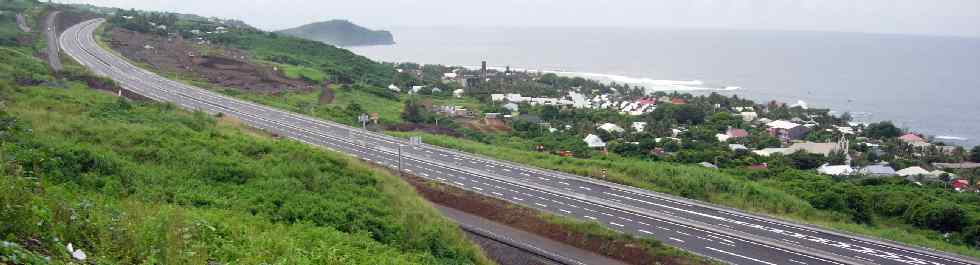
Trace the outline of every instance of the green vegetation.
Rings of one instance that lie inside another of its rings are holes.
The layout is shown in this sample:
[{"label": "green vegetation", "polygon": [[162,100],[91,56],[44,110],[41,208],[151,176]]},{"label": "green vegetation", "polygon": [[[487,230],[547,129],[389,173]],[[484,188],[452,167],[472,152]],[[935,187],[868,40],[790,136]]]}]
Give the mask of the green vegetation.
[{"label": "green vegetation", "polygon": [[3,1],[0,1],[0,23],[0,46],[12,46],[18,44],[18,39],[30,34],[22,32],[18,27],[16,23],[16,15],[19,14],[34,15],[30,12],[34,6],[34,1],[24,0],[7,0]]},{"label": "green vegetation", "polygon": [[[70,243],[87,254],[87,263],[108,264],[205,264],[211,262],[241,264],[491,264],[475,246],[466,241],[460,231],[416,195],[409,186],[396,177],[341,155],[294,142],[279,140],[243,128],[233,119],[179,111],[173,105],[125,101],[90,89],[84,82],[61,81],[64,87],[56,87],[44,64],[33,56],[32,47],[0,47],[0,151],[0,263],[30,264],[65,263],[72,259],[65,246]],[[70,79],[84,80],[82,73],[68,73]]]},{"label": "green vegetation", "polygon": [[298,66],[286,65],[282,65],[281,71],[287,78],[296,79],[302,79],[310,81],[317,83],[321,82],[326,79],[326,75],[318,70],[306,67]]},{"label": "green vegetation", "polygon": [[390,32],[381,30],[375,31],[357,25],[349,21],[343,20],[332,20],[330,21],[312,23],[289,29],[278,31],[281,34],[323,42],[334,45],[343,46],[370,45],[386,45],[395,43]]}]

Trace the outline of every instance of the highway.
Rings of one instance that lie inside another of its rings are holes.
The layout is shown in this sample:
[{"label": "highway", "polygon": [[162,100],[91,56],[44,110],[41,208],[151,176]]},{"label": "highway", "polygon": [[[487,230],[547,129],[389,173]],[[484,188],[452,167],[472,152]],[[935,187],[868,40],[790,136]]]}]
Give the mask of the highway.
[{"label": "highway", "polygon": [[44,32],[47,43],[48,41],[47,50],[47,60],[51,69],[57,72],[62,70],[63,68],[59,55],[59,39],[57,33],[57,25],[56,20],[61,11],[55,11],[50,13],[46,16],[44,24],[45,30]]},{"label": "highway", "polygon": [[534,168],[423,144],[411,145],[403,140],[236,99],[167,79],[135,66],[98,46],[93,37],[93,31],[105,20],[97,19],[80,23],[66,30],[60,38],[61,48],[70,56],[97,74],[111,78],[124,88],[158,101],[172,103],[183,108],[233,116],[251,126],[306,143],[349,154],[363,160],[397,169],[401,152],[401,170],[419,176],[532,208],[585,220],[592,220],[617,231],[643,236],[652,236],[665,243],[697,254],[733,264],[980,264],[975,260],[949,254],[853,236],[755,215],[704,203],[568,174]]}]

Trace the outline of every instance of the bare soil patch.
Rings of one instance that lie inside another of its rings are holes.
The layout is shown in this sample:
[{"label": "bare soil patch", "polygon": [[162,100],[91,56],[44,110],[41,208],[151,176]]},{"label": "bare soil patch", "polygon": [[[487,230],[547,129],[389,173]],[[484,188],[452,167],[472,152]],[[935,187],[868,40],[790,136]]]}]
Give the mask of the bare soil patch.
[{"label": "bare soil patch", "polygon": [[133,61],[147,64],[154,68],[170,73],[175,73],[200,80],[206,80],[211,83],[224,87],[235,88],[253,92],[272,93],[287,91],[310,91],[314,89],[314,85],[301,80],[294,80],[286,78],[272,67],[251,62],[247,53],[240,50],[220,47],[205,43],[195,43],[176,34],[169,36],[163,36],[152,34],[145,34],[115,27],[111,29],[109,43],[111,48]]},{"label": "bare soil patch", "polygon": [[455,118],[454,121],[470,129],[481,132],[488,133],[506,133],[511,132],[511,128],[502,120],[498,119],[484,119],[462,118]]}]

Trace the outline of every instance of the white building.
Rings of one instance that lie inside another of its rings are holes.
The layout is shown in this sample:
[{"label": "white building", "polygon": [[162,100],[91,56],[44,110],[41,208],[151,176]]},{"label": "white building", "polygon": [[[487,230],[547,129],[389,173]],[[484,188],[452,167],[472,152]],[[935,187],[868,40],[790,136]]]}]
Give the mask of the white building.
[{"label": "white building", "polygon": [[625,132],[625,130],[619,126],[615,124],[611,123],[605,123],[598,127],[598,128],[606,131],[612,133],[621,133]]},{"label": "white building", "polygon": [[502,107],[509,110],[513,112],[519,112],[519,105],[515,103],[509,103],[502,105]]},{"label": "white building", "polygon": [[606,147],[606,143],[599,137],[593,134],[589,134],[582,140],[591,148],[602,148]]},{"label": "white building", "polygon": [[817,169],[818,173],[835,176],[842,176],[853,175],[856,171],[851,167],[847,165],[831,165],[825,164]]},{"label": "white building", "polygon": [[758,118],[758,114],[755,112],[740,112],[739,114],[743,120],[743,121],[748,122],[750,122]]},{"label": "white building", "polygon": [[642,132],[644,131],[646,126],[647,126],[647,122],[633,122],[631,127],[637,132]]}]

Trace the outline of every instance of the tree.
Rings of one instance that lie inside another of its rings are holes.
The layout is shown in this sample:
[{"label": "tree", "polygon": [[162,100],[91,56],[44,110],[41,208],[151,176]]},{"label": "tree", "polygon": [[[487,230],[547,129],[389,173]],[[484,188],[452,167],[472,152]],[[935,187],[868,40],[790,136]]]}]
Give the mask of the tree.
[{"label": "tree", "polygon": [[972,148],[970,154],[969,159],[974,162],[980,162],[980,145],[979,145]]},{"label": "tree", "polygon": [[815,154],[804,151],[798,151],[787,156],[791,161],[794,167],[805,170],[814,169],[820,166],[827,161],[824,156],[820,154]]},{"label": "tree", "polygon": [[851,122],[853,119],[852,115],[848,112],[844,112],[840,117],[840,120],[846,123],[847,122]]},{"label": "tree", "polygon": [[410,100],[405,103],[403,111],[401,115],[402,119],[408,122],[417,123],[422,123],[426,120],[423,114],[423,110],[421,104],[414,100]]},{"label": "tree", "polygon": [[681,105],[676,109],[674,113],[674,117],[679,123],[692,124],[698,124],[703,123],[707,114],[702,110],[694,105],[688,104],[686,105]]},{"label": "tree", "polygon": [[558,107],[548,105],[550,106],[544,106],[541,111],[541,118],[545,120],[546,121],[552,121],[558,118],[560,113]]},{"label": "tree", "polygon": [[901,129],[897,128],[892,122],[888,121],[883,121],[881,122],[869,124],[865,131],[866,135],[871,138],[880,139],[892,138],[899,137],[902,133]]}]

